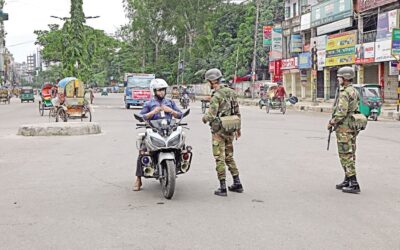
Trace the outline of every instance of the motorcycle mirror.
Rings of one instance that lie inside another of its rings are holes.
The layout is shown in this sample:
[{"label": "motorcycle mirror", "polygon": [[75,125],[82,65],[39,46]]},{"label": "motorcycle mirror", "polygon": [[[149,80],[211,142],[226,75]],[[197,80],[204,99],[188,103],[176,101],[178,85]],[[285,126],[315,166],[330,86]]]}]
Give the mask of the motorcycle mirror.
[{"label": "motorcycle mirror", "polygon": [[135,119],[141,122],[144,122],[145,121],[143,117],[137,114],[134,114]]}]

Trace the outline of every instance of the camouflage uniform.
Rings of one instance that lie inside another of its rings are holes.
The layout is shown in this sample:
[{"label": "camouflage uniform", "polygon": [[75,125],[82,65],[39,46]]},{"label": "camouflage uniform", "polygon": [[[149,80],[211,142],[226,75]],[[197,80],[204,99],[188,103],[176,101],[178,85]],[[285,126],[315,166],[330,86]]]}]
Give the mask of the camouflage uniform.
[{"label": "camouflage uniform", "polygon": [[[210,123],[212,134],[212,145],[213,153],[216,163],[216,167],[217,175],[219,180],[226,180],[225,163],[233,176],[238,176],[239,172],[233,157],[233,141],[235,136],[234,133],[227,133],[222,128],[218,116],[227,116],[231,115],[231,104],[229,100],[232,98],[236,101],[237,97],[237,93],[228,87],[221,85],[221,88],[212,93],[208,112],[204,116],[203,120]],[[234,110],[234,114],[239,115],[240,117],[239,107],[235,101]]]},{"label": "camouflage uniform", "polygon": [[338,103],[336,107],[331,121],[333,124],[337,124],[336,132],[338,151],[341,164],[344,170],[347,177],[355,176],[356,172],[355,167],[356,139],[358,132],[353,130],[349,128],[350,116],[353,113],[358,112],[359,97],[356,89],[350,85],[348,86],[341,86],[340,89],[338,99]]}]

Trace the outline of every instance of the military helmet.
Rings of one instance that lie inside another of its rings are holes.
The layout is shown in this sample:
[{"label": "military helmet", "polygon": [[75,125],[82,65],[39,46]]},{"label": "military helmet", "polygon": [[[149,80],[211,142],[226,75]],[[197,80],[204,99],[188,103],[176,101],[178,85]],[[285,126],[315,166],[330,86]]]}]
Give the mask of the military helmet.
[{"label": "military helmet", "polygon": [[220,79],[222,76],[222,74],[220,70],[216,68],[215,68],[208,70],[205,74],[205,79],[208,81],[212,81]]},{"label": "military helmet", "polygon": [[348,66],[344,67],[343,67],[338,70],[337,75],[338,77],[342,77],[347,80],[350,80],[354,78],[355,76],[355,72],[353,68]]}]

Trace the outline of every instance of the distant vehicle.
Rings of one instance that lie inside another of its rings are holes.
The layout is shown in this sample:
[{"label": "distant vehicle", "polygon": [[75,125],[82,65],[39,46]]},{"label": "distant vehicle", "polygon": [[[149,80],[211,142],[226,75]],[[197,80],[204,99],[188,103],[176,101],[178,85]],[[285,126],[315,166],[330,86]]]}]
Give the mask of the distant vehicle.
[{"label": "distant vehicle", "polygon": [[101,96],[108,96],[108,92],[107,88],[103,88],[101,94]]},{"label": "distant vehicle", "polygon": [[150,100],[151,96],[150,83],[152,79],[156,79],[154,74],[132,73],[126,73],[125,76],[126,86],[124,92],[124,100],[125,106],[128,110],[132,106],[142,106],[146,101]]},{"label": "distant vehicle", "polygon": [[22,87],[20,97],[21,103],[24,102],[30,102],[30,101],[34,102],[34,92],[32,87],[28,86],[26,87]]}]

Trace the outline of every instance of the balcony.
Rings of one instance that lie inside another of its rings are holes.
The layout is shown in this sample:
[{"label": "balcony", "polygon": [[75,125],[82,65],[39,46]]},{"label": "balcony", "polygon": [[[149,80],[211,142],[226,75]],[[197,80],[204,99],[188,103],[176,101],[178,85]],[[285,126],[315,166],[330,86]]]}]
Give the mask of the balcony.
[{"label": "balcony", "polygon": [[377,31],[375,30],[371,31],[368,31],[363,33],[362,42],[364,43],[375,42],[377,33]]}]

